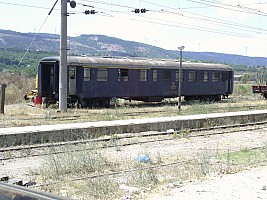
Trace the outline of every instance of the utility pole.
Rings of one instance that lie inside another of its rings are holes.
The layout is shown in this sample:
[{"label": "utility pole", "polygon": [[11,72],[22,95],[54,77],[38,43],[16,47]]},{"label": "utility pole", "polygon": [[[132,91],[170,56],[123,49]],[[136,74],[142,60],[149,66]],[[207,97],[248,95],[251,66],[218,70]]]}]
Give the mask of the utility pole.
[{"label": "utility pole", "polygon": [[183,51],[185,47],[184,46],[181,46],[177,48],[180,50],[180,59],[179,72],[179,76],[178,85],[179,83],[178,88],[178,110],[181,111],[181,97],[182,81],[182,49]]},{"label": "utility pole", "polygon": [[59,111],[62,112],[67,112],[67,15],[68,17],[67,8],[67,4],[68,0],[61,0],[61,25],[60,44],[60,60],[59,79]]}]

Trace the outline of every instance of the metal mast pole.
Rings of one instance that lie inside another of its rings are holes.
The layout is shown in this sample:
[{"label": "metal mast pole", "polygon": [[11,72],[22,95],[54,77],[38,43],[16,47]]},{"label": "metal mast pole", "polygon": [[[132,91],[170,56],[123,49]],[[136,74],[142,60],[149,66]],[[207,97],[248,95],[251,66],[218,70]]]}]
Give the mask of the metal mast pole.
[{"label": "metal mast pole", "polygon": [[179,83],[178,88],[178,109],[180,112],[181,108],[181,97],[182,81],[182,50],[186,47],[182,46],[177,48],[180,50],[180,58],[179,73],[179,78],[178,82],[179,80],[178,85]]},{"label": "metal mast pole", "polygon": [[67,0],[61,0],[61,25],[60,44],[60,60],[59,79],[59,111],[63,112],[67,112],[67,14]]}]

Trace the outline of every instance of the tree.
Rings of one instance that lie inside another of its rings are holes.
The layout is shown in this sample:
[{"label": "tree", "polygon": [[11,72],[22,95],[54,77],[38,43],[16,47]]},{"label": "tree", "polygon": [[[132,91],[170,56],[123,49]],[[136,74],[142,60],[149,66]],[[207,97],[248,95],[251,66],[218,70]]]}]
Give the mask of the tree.
[{"label": "tree", "polygon": [[265,83],[267,80],[266,74],[267,75],[265,72],[265,67],[264,66],[262,67],[258,67],[257,70],[257,82],[260,83]]},{"label": "tree", "polygon": [[251,76],[247,73],[244,73],[242,77],[241,78],[241,83],[245,84],[249,81],[250,77]]}]

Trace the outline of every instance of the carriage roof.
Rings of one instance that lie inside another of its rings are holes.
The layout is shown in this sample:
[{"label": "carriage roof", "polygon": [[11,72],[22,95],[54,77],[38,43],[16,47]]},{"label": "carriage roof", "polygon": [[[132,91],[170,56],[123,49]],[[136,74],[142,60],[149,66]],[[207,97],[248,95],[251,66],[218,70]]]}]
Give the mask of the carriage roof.
[{"label": "carriage roof", "polygon": [[[142,58],[133,58],[103,57],[92,57],[72,56],[68,56],[67,61],[69,66],[73,66],[96,67],[107,67],[114,68],[112,67],[120,68],[143,69],[141,68],[148,69],[157,68],[174,69],[178,69],[180,64],[179,60],[175,60],[167,59],[166,60]],[[181,67],[184,69],[216,70],[225,71],[232,71],[232,68],[226,65],[222,64],[205,63],[183,62]],[[59,62],[61,58],[57,57],[46,57],[39,61],[42,62],[51,61],[55,61]]]}]

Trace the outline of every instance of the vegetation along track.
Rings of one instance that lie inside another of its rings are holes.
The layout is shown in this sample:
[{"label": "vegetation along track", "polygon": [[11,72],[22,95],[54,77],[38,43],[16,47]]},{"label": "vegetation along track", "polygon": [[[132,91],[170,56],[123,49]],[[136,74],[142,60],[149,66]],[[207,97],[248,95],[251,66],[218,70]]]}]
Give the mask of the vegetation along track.
[{"label": "vegetation along track", "polygon": [[[14,106],[14,108],[7,106],[7,110],[5,115],[0,115],[0,128],[12,127],[21,126],[33,126],[54,124],[73,123],[78,123],[92,121],[105,121],[120,120],[141,118],[162,117],[176,116],[178,111],[176,106],[157,106],[153,105],[141,106],[142,105],[134,106],[122,107],[111,109],[69,109],[69,113],[57,113],[57,109],[48,109],[30,108],[25,106]],[[229,104],[225,102],[220,103],[214,103],[210,104],[204,103],[194,103],[193,105],[189,104],[184,105],[182,112],[179,112],[179,115],[203,114],[207,113],[222,112],[238,111],[247,110],[262,109],[266,109],[265,103],[258,105],[243,105]]]},{"label": "vegetation along track", "polygon": [[[258,122],[252,123],[231,125],[210,127],[206,128],[178,130],[178,131],[172,129],[162,132],[151,132],[125,134],[106,136],[101,138],[84,140],[63,142],[51,143],[46,143],[34,145],[28,145],[18,146],[12,147],[0,148],[0,161],[9,160],[20,158],[40,156],[50,155],[52,151],[48,151],[48,148],[54,148],[53,154],[65,153],[65,150],[62,150],[61,146],[72,145],[84,145],[84,148],[79,148],[71,151],[79,151],[94,150],[99,149],[116,147],[117,148],[124,146],[128,146],[137,144],[157,142],[161,141],[172,140],[181,138],[202,137],[213,135],[217,135],[237,132],[244,131],[252,131],[267,128],[267,121],[262,122]],[[88,147],[86,144],[89,143],[93,143],[96,145]]]},{"label": "vegetation along track", "polygon": [[[28,180],[35,183],[31,187],[54,193],[60,195],[66,195],[74,199],[123,199],[122,188],[126,186],[135,186],[139,191],[146,190],[137,195],[147,194],[155,188],[164,185],[181,187],[185,181],[190,181],[193,179],[201,179],[214,174],[220,175],[230,173],[235,173],[243,169],[252,165],[259,165],[266,164],[267,158],[265,134],[267,127],[266,122],[254,123],[229,126],[224,126],[178,131],[170,130],[163,132],[151,132],[120,135],[113,135],[109,137],[105,137],[92,140],[53,144],[49,147],[44,146],[48,144],[40,144],[44,147],[35,147],[35,149],[16,147],[12,150],[7,148],[1,150],[0,155],[12,160],[0,160],[2,174],[17,179]],[[250,162],[241,163],[237,166],[232,160],[238,150],[240,154],[245,154]],[[146,163],[138,162],[138,155],[147,155],[152,159]],[[256,152],[262,152],[266,157],[258,157],[257,161],[251,153],[254,148]],[[147,199],[141,196],[133,199]],[[20,159],[14,159],[16,155]],[[116,194],[116,198],[111,195]]]}]

